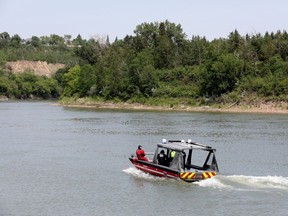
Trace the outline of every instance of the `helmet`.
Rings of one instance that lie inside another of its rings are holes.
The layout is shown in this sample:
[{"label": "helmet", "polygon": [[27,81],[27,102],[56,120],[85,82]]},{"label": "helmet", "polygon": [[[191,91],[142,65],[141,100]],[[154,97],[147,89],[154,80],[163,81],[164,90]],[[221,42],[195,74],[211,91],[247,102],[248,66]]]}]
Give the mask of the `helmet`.
[{"label": "helmet", "polygon": [[138,149],[141,149],[143,147],[140,145],[138,145]]},{"label": "helmet", "polygon": [[162,143],[165,144],[167,144],[167,140],[166,139],[162,139]]}]

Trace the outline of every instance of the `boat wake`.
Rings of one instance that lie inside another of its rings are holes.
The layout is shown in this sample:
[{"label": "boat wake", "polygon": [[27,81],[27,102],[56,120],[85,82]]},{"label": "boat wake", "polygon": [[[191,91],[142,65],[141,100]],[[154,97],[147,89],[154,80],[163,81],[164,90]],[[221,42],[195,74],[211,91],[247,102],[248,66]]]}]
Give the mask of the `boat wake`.
[{"label": "boat wake", "polygon": [[[218,175],[213,178],[193,183],[190,185],[196,185],[200,187],[203,187],[219,189],[236,190],[243,191],[268,190],[279,190],[288,191],[288,177],[276,176],[257,176],[235,175],[227,175],[229,176],[222,175]],[[142,179],[159,181],[163,181],[168,180],[166,178],[156,177],[149,174],[143,172],[134,167],[129,168],[122,170],[128,174],[134,177]],[[186,183],[189,184],[191,183]]]},{"label": "boat wake", "polygon": [[211,179],[207,179],[207,180],[194,183],[195,184],[199,185],[201,187],[210,187],[215,188],[232,190],[247,191],[264,190],[268,189],[269,190],[274,189],[283,190],[288,192],[288,177],[276,176],[256,176],[234,175],[226,176],[222,175],[219,175]]},{"label": "boat wake", "polygon": [[225,178],[233,182],[251,187],[255,188],[259,188],[259,189],[263,188],[280,189],[287,190],[288,192],[288,177],[276,176],[253,176],[237,175],[234,175],[230,176],[226,176]]},{"label": "boat wake", "polygon": [[165,178],[162,178],[151,175],[147,173],[145,173],[142,171],[134,167],[130,167],[128,168],[123,170],[123,172],[128,173],[126,174],[132,175],[132,176],[140,179],[153,180],[158,181],[165,180]]}]

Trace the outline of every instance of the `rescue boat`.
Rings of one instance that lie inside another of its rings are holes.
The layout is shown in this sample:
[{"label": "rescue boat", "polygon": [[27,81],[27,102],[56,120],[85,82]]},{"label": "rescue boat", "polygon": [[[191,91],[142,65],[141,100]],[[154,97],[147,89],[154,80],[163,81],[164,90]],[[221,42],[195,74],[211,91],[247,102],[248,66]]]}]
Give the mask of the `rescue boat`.
[{"label": "rescue boat", "polygon": [[[195,142],[193,142],[189,139],[188,141],[180,140],[169,140],[163,139],[161,143],[158,143],[156,149],[154,153],[146,153],[146,157],[148,157],[148,161],[143,160],[139,160],[135,154],[131,154],[129,159],[136,168],[146,173],[157,176],[171,178],[176,179],[180,179],[187,182],[194,182],[211,178],[215,176],[219,171],[215,153],[216,153],[216,149],[212,148],[212,147]],[[160,152],[165,154],[166,161],[164,164],[162,159],[160,164],[159,156]]]}]

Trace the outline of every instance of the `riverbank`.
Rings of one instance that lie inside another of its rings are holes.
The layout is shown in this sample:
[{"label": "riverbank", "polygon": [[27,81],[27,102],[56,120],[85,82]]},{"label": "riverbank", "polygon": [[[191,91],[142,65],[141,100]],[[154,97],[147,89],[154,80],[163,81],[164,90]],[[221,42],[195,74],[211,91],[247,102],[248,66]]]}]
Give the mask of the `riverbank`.
[{"label": "riverbank", "polygon": [[65,101],[60,101],[59,104],[60,105],[68,107],[89,108],[108,109],[118,109],[137,110],[174,111],[200,112],[222,112],[245,113],[255,113],[288,114],[288,102],[260,102],[248,103],[250,104],[245,103],[217,104],[201,106],[197,105],[176,104],[170,105],[152,105],[137,103],[120,102],[104,101],[94,101],[81,98],[81,99]]}]

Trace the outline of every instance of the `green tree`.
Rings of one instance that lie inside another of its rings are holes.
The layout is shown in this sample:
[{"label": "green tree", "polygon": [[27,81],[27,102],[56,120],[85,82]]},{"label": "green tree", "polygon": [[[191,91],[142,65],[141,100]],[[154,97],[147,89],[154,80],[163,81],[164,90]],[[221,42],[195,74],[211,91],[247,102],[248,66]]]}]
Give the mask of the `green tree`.
[{"label": "green tree", "polygon": [[69,73],[64,74],[63,76],[64,84],[65,82],[64,87],[63,96],[71,97],[76,95],[77,96],[79,92],[79,88],[80,84],[79,81],[81,73],[81,69],[80,66],[76,65],[76,66],[70,68],[68,72]]},{"label": "green tree", "polygon": [[10,43],[11,38],[10,37],[9,33],[5,32],[2,32],[0,35],[0,48],[4,48],[8,46]]},{"label": "green tree", "polygon": [[6,55],[4,51],[0,49],[0,67],[1,67],[6,64]]},{"label": "green tree", "polygon": [[17,33],[16,35],[12,36],[11,39],[11,46],[16,47],[14,48],[19,48],[21,44],[22,39],[21,38]]},{"label": "green tree", "polygon": [[75,47],[75,54],[79,57],[87,64],[87,63],[93,65],[97,63],[98,62],[101,55],[101,48],[98,42],[97,42],[93,39],[91,39],[87,42],[81,44],[83,45]]},{"label": "green tree", "polygon": [[31,45],[36,48],[39,48],[41,45],[41,41],[38,37],[34,36],[32,36],[31,41]]},{"label": "green tree", "polygon": [[63,39],[61,36],[55,34],[51,34],[53,35],[50,35],[50,39],[49,44],[53,46],[63,46],[65,43],[64,37]]},{"label": "green tree", "polygon": [[80,97],[84,97],[89,95],[91,91],[91,89],[96,82],[96,72],[95,67],[94,67],[90,65],[85,65],[81,67],[81,69],[79,79],[79,91]]},{"label": "green tree", "polygon": [[142,94],[146,97],[149,97],[153,95],[153,91],[156,89],[157,85],[157,79],[155,73],[155,67],[154,69],[153,65],[146,65],[143,69],[140,75],[140,90]]},{"label": "green tree", "polygon": [[18,87],[18,90],[15,97],[23,99],[30,98],[30,96],[34,93],[33,90],[33,85],[34,85],[37,80],[38,82],[38,77],[33,73],[29,71],[26,71],[26,72],[19,74],[15,76],[15,81]]},{"label": "green tree", "polygon": [[230,33],[228,37],[228,42],[229,52],[233,53],[236,52],[236,53],[240,51],[239,50],[243,43],[243,40],[241,36],[237,30],[237,28],[235,31]]},{"label": "green tree", "polygon": [[73,43],[71,41],[72,37],[71,35],[66,35],[68,34],[64,35],[64,38],[65,44],[70,45]]},{"label": "green tree", "polygon": [[59,94],[60,90],[57,81],[53,79],[49,78],[50,79],[44,78],[42,78],[35,82],[34,87],[34,94],[42,98],[46,99],[51,98],[55,98],[59,97]]},{"label": "green tree", "polygon": [[[139,25],[137,25],[135,30],[134,31],[135,35],[136,34],[135,40],[136,38],[137,44],[142,44],[137,46],[143,48],[153,48],[155,45],[155,41],[157,34],[158,36],[159,28],[159,23],[155,22],[157,23],[143,23]],[[139,49],[138,49],[139,51],[141,50]]]},{"label": "green tree", "polygon": [[205,62],[205,61],[207,57],[207,53],[208,49],[207,48],[209,43],[208,42],[205,37],[196,36],[192,36],[192,37],[191,41],[186,41],[185,44],[185,48],[182,55],[183,60],[183,65],[200,65]]},{"label": "green tree", "polygon": [[174,49],[173,45],[170,40],[167,34],[166,33],[165,25],[164,23],[160,23],[159,30],[159,34],[157,37],[155,51],[155,63],[156,68],[168,68],[172,66],[173,58],[173,49]]},{"label": "green tree", "polygon": [[104,71],[102,63],[100,61],[100,63],[94,66],[93,71],[95,74],[95,81],[88,92],[88,95],[91,96],[103,96],[103,91],[105,84],[105,74],[102,72]]},{"label": "green tree", "polygon": [[74,40],[73,38],[72,43],[75,47],[79,47],[83,45],[84,42],[85,44],[86,40],[82,39],[81,35],[79,33],[78,35]]},{"label": "green tree", "polygon": [[[131,97],[134,95],[138,95],[140,90],[143,95],[147,94],[146,93],[146,87],[144,87],[146,84],[145,78],[146,80],[147,75],[143,75],[148,73],[147,68],[147,67],[150,68],[152,73],[155,70],[153,66],[154,64],[153,54],[150,48],[146,48],[137,54],[133,59],[129,65],[129,69],[128,76],[129,82],[128,93]],[[155,82],[152,79],[151,82]]]},{"label": "green tree", "polygon": [[233,54],[227,54],[225,55],[220,55],[218,59],[208,66],[206,73],[203,73],[204,77],[202,85],[202,94],[210,96],[220,96],[221,94],[229,92],[233,90],[239,80],[242,71],[243,65],[242,61],[241,60],[236,58]]},{"label": "green tree", "polygon": [[128,89],[129,84],[129,80],[128,76],[129,72],[129,66],[134,56],[133,50],[128,46],[120,41],[110,46],[105,52],[103,58],[104,62],[103,67],[103,72],[105,75],[105,86],[102,91],[104,96],[106,99],[117,98],[126,99],[130,97],[126,90]]},{"label": "green tree", "polygon": [[58,83],[60,86],[61,87],[63,88],[65,84],[64,78],[64,74],[68,73],[69,69],[68,67],[64,67],[66,68],[62,68],[58,70],[57,70],[53,77]]}]

